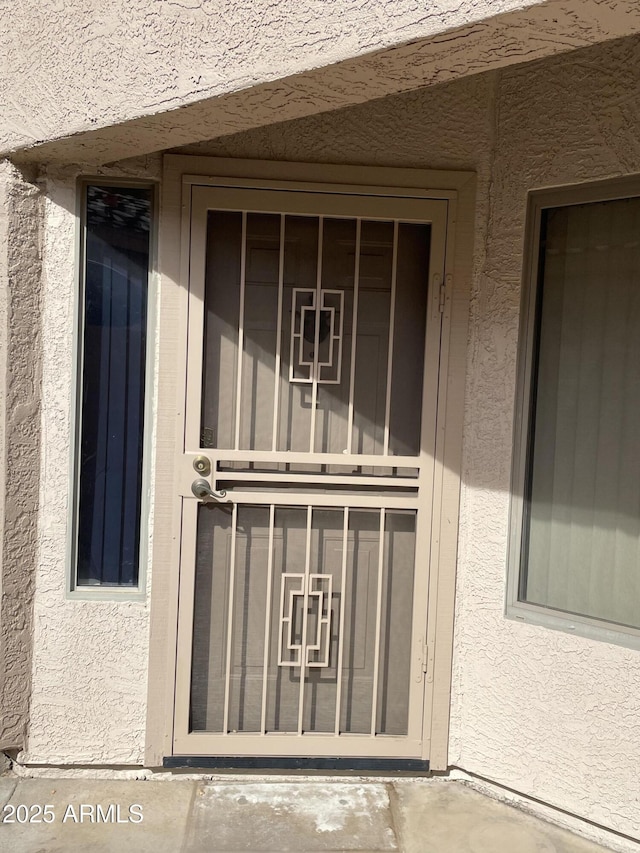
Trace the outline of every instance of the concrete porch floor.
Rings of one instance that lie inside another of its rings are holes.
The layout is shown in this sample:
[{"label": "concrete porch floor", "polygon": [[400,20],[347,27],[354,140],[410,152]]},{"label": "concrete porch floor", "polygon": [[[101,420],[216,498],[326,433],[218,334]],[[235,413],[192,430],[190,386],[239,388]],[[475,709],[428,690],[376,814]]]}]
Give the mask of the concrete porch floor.
[{"label": "concrete porch floor", "polygon": [[[605,849],[573,834],[485,796],[459,782],[415,779],[372,781],[357,779],[244,780],[240,778],[211,782],[175,779],[164,781],[122,781],[86,779],[56,779],[4,777],[0,779],[0,851],[14,853],[128,853],[214,853],[238,851],[306,853],[310,851],[402,851],[406,853],[602,853]],[[135,803],[142,808],[128,810]]]}]

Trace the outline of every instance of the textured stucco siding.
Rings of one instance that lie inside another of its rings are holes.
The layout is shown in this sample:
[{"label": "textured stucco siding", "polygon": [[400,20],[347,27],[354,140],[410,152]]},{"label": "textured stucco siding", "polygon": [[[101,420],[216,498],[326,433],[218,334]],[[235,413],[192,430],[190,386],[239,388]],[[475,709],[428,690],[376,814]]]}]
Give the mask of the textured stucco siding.
[{"label": "textured stucco siding", "polygon": [[640,172],[640,41],[633,38],[608,49],[586,50],[567,59],[515,70],[499,78],[495,114],[496,132],[483,269],[476,285],[468,365],[463,502],[460,547],[453,728],[457,733],[452,760],[466,769],[640,839],[640,788],[637,781],[640,758],[640,652],[503,619],[515,367],[526,193],[531,188],[562,185]]},{"label": "textured stucco siding", "polygon": [[7,162],[0,164],[0,749],[14,749],[24,746],[28,719],[31,678],[32,608],[37,550],[38,495],[40,384],[41,327],[40,318],[41,294],[41,203],[36,170],[30,169],[24,175]]},{"label": "textured stucco siding", "polygon": [[[411,0],[361,0],[355,3],[344,0],[300,0],[241,2],[234,0],[190,0],[170,2],[163,0],[117,0],[108,4],[93,2],[73,4],[27,0],[7,14],[5,84],[6,100],[13,109],[1,111],[13,120],[0,134],[10,145],[65,136],[95,125],[107,126],[218,94],[241,89],[438,32],[494,15],[538,4],[541,0],[436,0],[427,9]],[[12,83],[20,92],[19,99],[11,95]]]},{"label": "textured stucco siding", "polygon": [[[513,409],[526,193],[531,189],[640,172],[640,40],[634,38],[514,69],[500,71],[190,147],[186,151],[224,156],[317,162],[475,170],[478,175],[474,275],[469,340],[450,754],[450,763],[630,836],[638,836],[640,737],[640,653],[625,648],[505,620],[504,609]],[[140,761],[143,754],[148,623],[145,603],[70,602],[63,597],[70,436],[71,336],[75,264],[73,257],[73,180],[51,177],[46,205],[47,237],[44,248],[42,429],[47,449],[42,458],[31,729],[27,761],[125,763]]]},{"label": "textured stucco siding", "polygon": [[[70,599],[65,596],[71,471],[71,439],[73,426],[74,314],[77,284],[76,208],[76,171],[49,172],[43,183],[44,205],[44,231],[42,267],[42,398],[39,514],[37,535],[38,563],[33,619],[34,647],[28,750],[21,759],[38,763],[138,764],[142,762],[146,708],[148,637],[148,607],[145,601],[94,601]],[[156,177],[153,161],[129,164],[115,171],[121,177]]]},{"label": "textured stucco siding", "polygon": [[100,164],[128,157],[131,150],[147,153],[338,108],[640,32],[640,8],[636,0],[431,0],[426,4],[408,0],[252,0],[116,0],[110,3],[25,0],[5,15],[6,26],[0,34],[0,54],[7,57],[0,70],[0,152],[37,160]]}]

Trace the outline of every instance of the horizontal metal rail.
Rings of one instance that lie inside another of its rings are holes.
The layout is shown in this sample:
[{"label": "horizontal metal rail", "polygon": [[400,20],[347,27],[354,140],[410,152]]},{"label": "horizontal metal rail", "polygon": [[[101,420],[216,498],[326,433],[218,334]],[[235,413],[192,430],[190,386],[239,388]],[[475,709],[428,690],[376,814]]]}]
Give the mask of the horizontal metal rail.
[{"label": "horizontal metal rail", "polygon": [[[315,507],[333,507],[343,509],[348,506],[352,512],[361,509],[417,509],[419,504],[418,495],[404,493],[398,496],[361,494],[348,492],[338,493],[334,491],[313,493],[303,492],[248,491],[234,490],[228,491],[224,499],[210,501],[215,505],[229,507],[234,504],[269,506],[273,504],[277,506],[294,506],[299,507],[311,505]],[[181,497],[196,500],[190,488],[183,490]]]},{"label": "horizontal metal rail", "polygon": [[219,471],[215,478],[218,483],[241,482],[286,484],[341,485],[352,487],[355,493],[360,487],[377,487],[381,489],[412,489],[417,490],[419,486],[418,478],[391,477],[385,476],[368,476],[353,474],[349,475],[329,474],[316,474],[277,472],[232,471]]},{"label": "horizontal metal rail", "polygon": [[376,454],[318,453],[311,453],[303,451],[235,450],[203,448],[197,451],[184,454],[187,458],[191,456],[206,455],[214,465],[220,466],[227,462],[240,462],[253,463],[260,462],[274,464],[301,464],[334,465],[361,467],[412,468],[419,469],[424,462],[421,456],[403,456]]}]

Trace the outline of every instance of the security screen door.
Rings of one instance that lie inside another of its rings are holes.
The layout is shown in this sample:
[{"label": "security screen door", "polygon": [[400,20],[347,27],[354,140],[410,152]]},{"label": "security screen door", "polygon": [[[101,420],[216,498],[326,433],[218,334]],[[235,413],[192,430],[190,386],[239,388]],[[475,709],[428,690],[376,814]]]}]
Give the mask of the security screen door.
[{"label": "security screen door", "polygon": [[335,189],[242,189],[225,186],[189,186],[187,207],[188,311],[184,442],[177,461],[182,515],[174,744],[175,754],[424,758],[425,678],[424,674],[437,383],[441,323],[439,283],[443,274],[447,201]]}]

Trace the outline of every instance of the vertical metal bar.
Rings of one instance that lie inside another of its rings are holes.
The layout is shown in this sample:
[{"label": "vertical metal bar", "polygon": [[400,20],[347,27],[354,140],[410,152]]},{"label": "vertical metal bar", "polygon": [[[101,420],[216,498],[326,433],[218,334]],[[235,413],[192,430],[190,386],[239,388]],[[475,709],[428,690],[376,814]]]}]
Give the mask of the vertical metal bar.
[{"label": "vertical metal bar", "polygon": [[396,287],[397,271],[398,235],[398,222],[397,219],[394,223],[392,258],[391,297],[389,331],[387,366],[387,377],[384,432],[383,455],[387,456],[389,447],[389,433],[391,398],[391,388],[393,357],[394,326],[395,320]]},{"label": "vertical metal bar", "polygon": [[349,513],[349,507],[344,507],[343,528],[342,563],[340,595],[340,610],[338,640],[338,657],[336,671],[336,698],[335,727],[334,731],[337,737],[340,733],[341,697],[343,658],[344,636],[344,628],[346,604],[346,580],[348,537]]},{"label": "vertical metal bar", "polygon": [[361,218],[356,219],[356,231],[355,254],[354,277],[353,303],[352,314],[352,333],[349,390],[347,436],[347,454],[352,453],[354,410],[355,376],[356,358],[357,324],[359,289],[360,261],[361,233]]},{"label": "vertical metal bar", "polygon": [[[123,447],[121,473],[120,516],[119,533],[120,537],[119,552],[118,584],[122,584],[122,571],[126,563],[125,554],[125,524],[127,506],[126,502],[127,488],[127,465],[131,430],[129,422],[129,400],[132,382],[130,373],[131,367],[131,335],[127,334],[126,341],[124,345],[125,357],[125,367],[124,374],[126,378],[123,394]],[[133,289],[130,275],[128,270],[127,275],[126,298],[126,325],[128,329],[132,326],[131,315],[131,306]]]},{"label": "vertical metal bar", "polygon": [[230,569],[229,594],[227,624],[226,656],[225,677],[224,709],[223,722],[223,734],[228,735],[228,724],[230,693],[230,677],[232,642],[235,573],[237,526],[237,518],[238,506],[234,502],[232,513],[232,534],[230,560]]},{"label": "vertical metal bar", "polygon": [[[103,415],[98,421],[98,439],[97,454],[103,457],[102,470],[109,471],[109,436],[111,432],[113,413],[113,408],[110,403],[113,327],[113,300],[110,296],[113,291],[113,270],[112,259],[108,258],[103,267],[103,293],[102,304],[103,312],[108,313],[108,325],[102,327],[100,345],[100,388],[99,392],[100,400],[99,404],[103,411]],[[107,527],[108,477],[104,476],[101,490],[102,512],[94,513],[93,528],[100,527],[100,550],[102,558],[100,570],[100,581],[104,582],[105,578],[104,567],[108,565],[109,561],[105,552],[105,544],[107,537]]]},{"label": "vertical metal bar", "polygon": [[270,504],[269,521],[268,555],[266,600],[264,645],[263,668],[262,704],[261,711],[261,733],[266,734],[266,714],[268,682],[268,670],[271,624],[272,594],[273,558],[274,525],[275,513],[275,504]]},{"label": "vertical metal bar", "polygon": [[[277,319],[274,376],[274,393],[272,439],[272,450],[276,452],[279,421],[280,381],[281,357],[281,341],[282,319],[284,275],[285,231],[285,214],[280,214],[280,235],[279,258],[278,287]],[[292,316],[292,323],[295,321]]]},{"label": "vertical metal bar", "polygon": [[385,509],[380,508],[379,550],[376,616],[375,648],[374,661],[373,684],[372,707],[371,732],[372,737],[376,735],[377,707],[379,668],[381,637],[382,593],[384,554]]},{"label": "vertical metal bar", "polygon": [[241,409],[242,376],[243,358],[244,336],[244,309],[245,295],[246,261],[247,217],[247,212],[243,210],[242,217],[240,284],[239,315],[238,346],[238,351],[236,385],[236,398],[235,402],[236,408],[235,433],[234,449],[238,450],[240,441]]},{"label": "vertical metal bar", "polygon": [[320,216],[318,220],[318,246],[317,269],[316,291],[315,300],[315,315],[314,348],[312,384],[311,416],[310,437],[310,452],[313,453],[315,448],[315,437],[316,415],[318,384],[318,361],[321,296],[322,272],[323,235],[324,227],[324,217]]},{"label": "vertical metal bar", "polygon": [[306,664],[307,650],[306,646],[308,613],[308,596],[311,544],[312,506],[308,504],[307,509],[306,545],[303,610],[301,645],[300,674],[299,706],[298,721],[298,735],[302,735],[303,731],[304,697],[304,691],[306,672]]}]

